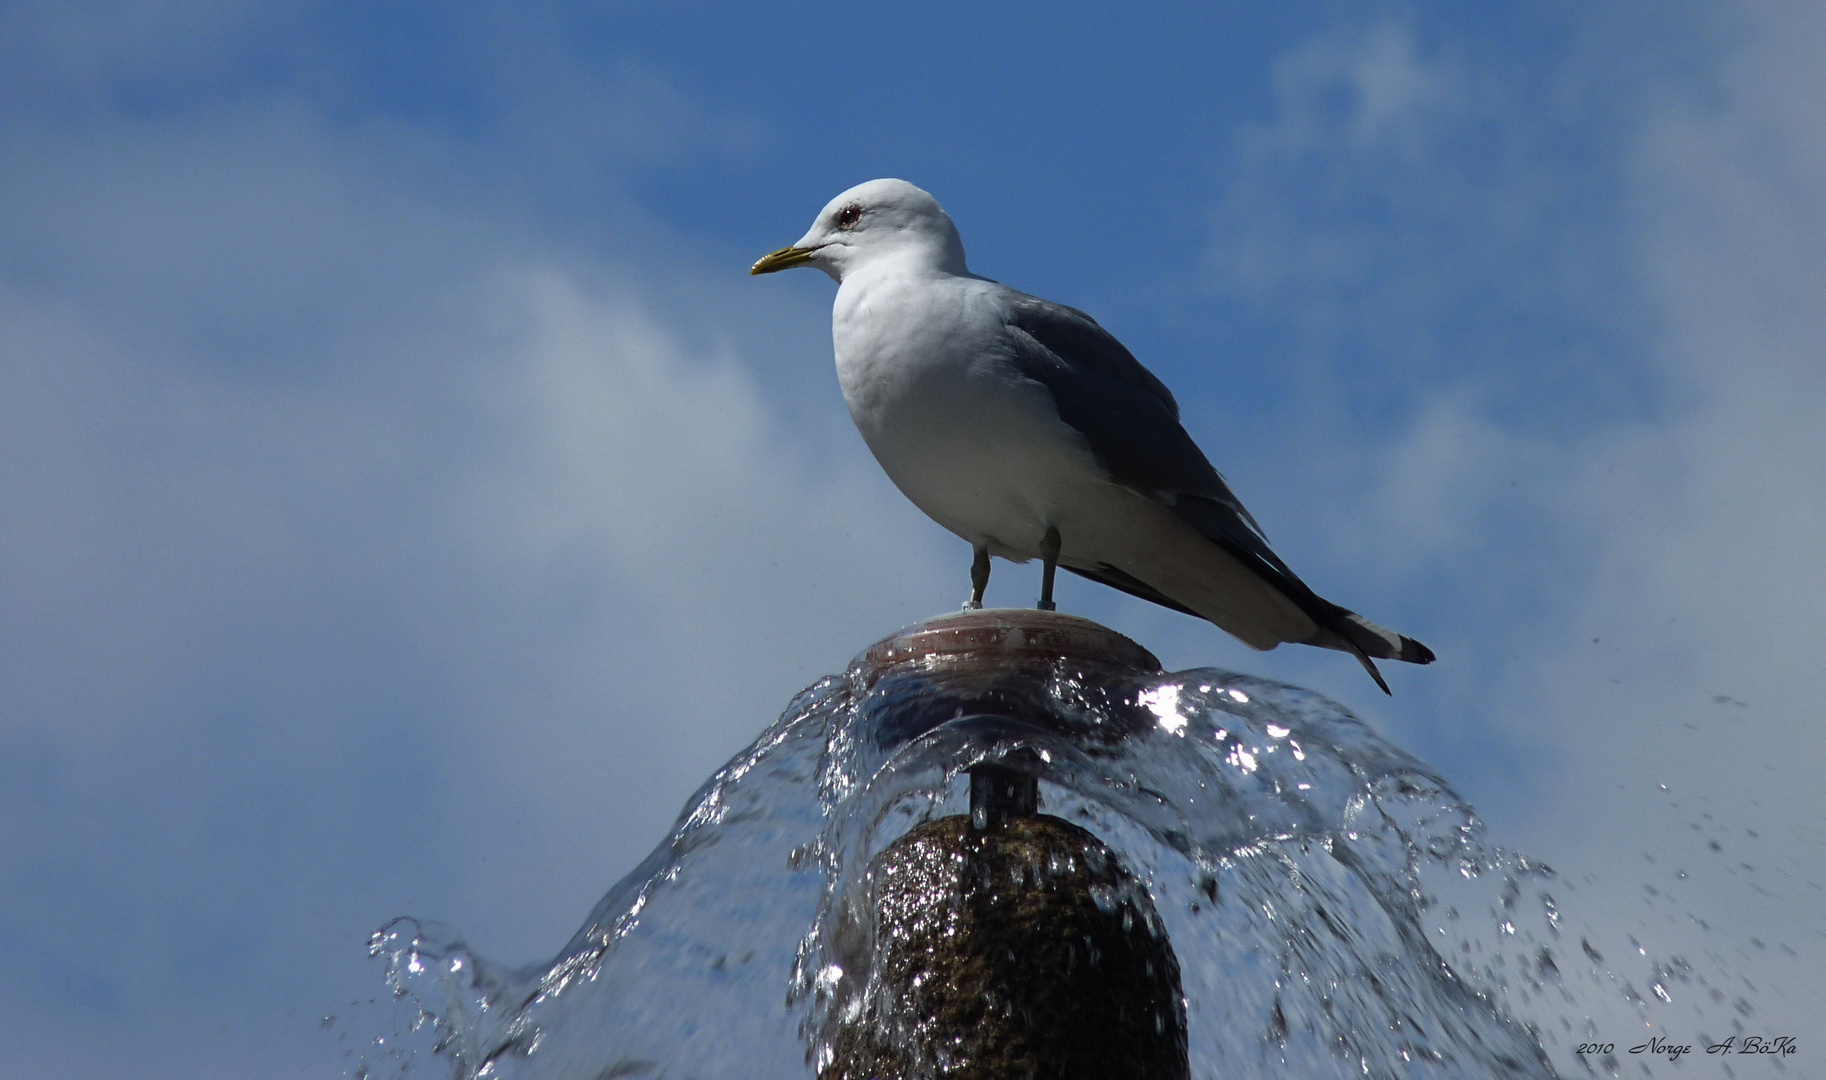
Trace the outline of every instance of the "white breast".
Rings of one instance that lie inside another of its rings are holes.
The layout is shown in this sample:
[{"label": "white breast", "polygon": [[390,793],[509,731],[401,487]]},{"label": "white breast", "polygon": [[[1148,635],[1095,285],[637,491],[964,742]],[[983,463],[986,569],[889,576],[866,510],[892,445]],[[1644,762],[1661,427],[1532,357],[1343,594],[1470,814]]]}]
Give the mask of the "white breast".
[{"label": "white breast", "polygon": [[1040,538],[1067,508],[1081,503],[1085,486],[1107,486],[1099,468],[1076,432],[1061,420],[1048,390],[1018,375],[1009,359],[994,283],[946,275],[868,274],[845,278],[833,311],[833,329],[838,375],[854,422],[885,471],[908,498],[947,529],[1006,558],[1025,559],[1037,555]]}]

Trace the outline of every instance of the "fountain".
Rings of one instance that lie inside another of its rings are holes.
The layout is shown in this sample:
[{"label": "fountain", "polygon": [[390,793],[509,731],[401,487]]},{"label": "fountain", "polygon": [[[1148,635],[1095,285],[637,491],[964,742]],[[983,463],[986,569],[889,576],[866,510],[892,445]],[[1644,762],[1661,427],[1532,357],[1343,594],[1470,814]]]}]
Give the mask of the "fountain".
[{"label": "fountain", "polygon": [[[800,694],[772,726],[693,795],[669,837],[599,903],[555,960],[509,971],[474,955],[450,929],[401,918],[372,940],[398,995],[415,1003],[459,1079],[602,1080],[612,1077],[1198,1077],[1552,1077],[1539,1030],[1514,1019],[1504,1003],[1559,985],[1558,918],[1543,869],[1483,845],[1477,820],[1440,777],[1331,702],[1296,688],[1209,668],[1166,675],[1145,648],[1088,620],[1043,611],[1005,610],[942,617],[898,633]],[[1437,876],[1497,888],[1485,906],[1499,931],[1488,950],[1437,901]]]}]

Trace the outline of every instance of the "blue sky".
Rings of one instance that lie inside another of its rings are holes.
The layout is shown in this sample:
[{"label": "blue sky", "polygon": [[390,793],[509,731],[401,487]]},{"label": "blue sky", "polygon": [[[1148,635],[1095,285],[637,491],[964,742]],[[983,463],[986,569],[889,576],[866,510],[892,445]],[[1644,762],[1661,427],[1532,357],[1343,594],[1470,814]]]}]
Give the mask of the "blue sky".
[{"label": "blue sky", "polygon": [[[0,860],[0,1028],[25,1076],[335,1075],[343,1059],[317,1020],[379,989],[365,934],[405,911],[456,923],[484,953],[514,962],[555,952],[598,895],[659,839],[686,795],[808,683],[894,628],[961,601],[969,552],[898,497],[847,422],[829,361],[829,281],[811,273],[748,281],[752,258],[796,238],[827,198],[863,178],[898,174],[933,191],[961,226],[973,270],[1094,313],[1175,389],[1193,431],[1293,565],[1323,593],[1432,644],[1440,664],[1392,672],[1392,701],[1332,653],[1251,653],[1211,628],[1071,580],[1061,604],[1127,631],[1177,666],[1230,665],[1331,693],[1457,781],[1499,835],[1581,882],[1580,919],[1653,955],[1714,955],[1757,982],[1757,1021],[1790,1034],[1820,996],[1821,786],[1826,507],[1826,305],[1826,18],[1807,4],[1223,7],[797,6],[781,17],[734,5],[69,4],[0,5]],[[1029,603],[1038,571],[1001,567],[990,600]],[[1682,1034],[1711,1008],[1677,999],[1667,1025]]]}]

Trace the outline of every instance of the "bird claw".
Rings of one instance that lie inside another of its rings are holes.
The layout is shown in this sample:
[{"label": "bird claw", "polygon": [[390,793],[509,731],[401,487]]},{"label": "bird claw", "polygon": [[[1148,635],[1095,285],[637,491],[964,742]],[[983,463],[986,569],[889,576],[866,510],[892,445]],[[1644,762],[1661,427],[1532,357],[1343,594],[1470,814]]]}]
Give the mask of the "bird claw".
[{"label": "bird claw", "polygon": [[966,600],[963,606],[963,611],[970,611],[981,610],[983,606],[982,602],[973,600]]}]

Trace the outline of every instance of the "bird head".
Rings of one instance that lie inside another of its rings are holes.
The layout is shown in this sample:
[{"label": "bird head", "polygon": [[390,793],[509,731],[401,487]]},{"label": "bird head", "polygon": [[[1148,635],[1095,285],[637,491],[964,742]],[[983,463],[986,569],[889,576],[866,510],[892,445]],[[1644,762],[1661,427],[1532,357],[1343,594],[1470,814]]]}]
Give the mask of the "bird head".
[{"label": "bird head", "polygon": [[957,274],[967,273],[961,240],[950,218],[929,192],[899,179],[879,179],[863,183],[838,195],[821,211],[808,232],[793,245],[768,254],[752,265],[751,274],[758,275],[799,266],[814,266],[839,281],[858,268],[881,261],[910,264],[910,268]]}]

